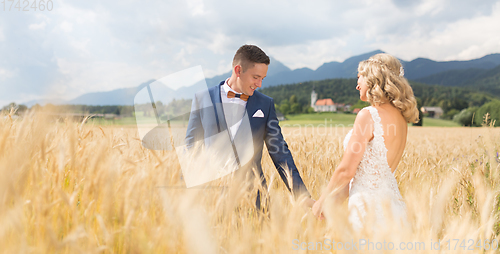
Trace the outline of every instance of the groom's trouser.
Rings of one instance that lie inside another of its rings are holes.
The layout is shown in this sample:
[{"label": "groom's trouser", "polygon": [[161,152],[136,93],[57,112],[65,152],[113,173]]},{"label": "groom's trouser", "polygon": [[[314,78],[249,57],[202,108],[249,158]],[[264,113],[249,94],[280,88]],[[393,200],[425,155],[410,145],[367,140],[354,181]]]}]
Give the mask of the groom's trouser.
[{"label": "groom's trouser", "polygon": [[264,175],[256,171],[251,162],[240,169],[236,170],[234,179],[237,184],[241,184],[241,186],[247,186],[247,191],[250,193],[254,193],[256,190],[257,194],[255,204],[256,209],[263,212],[267,213],[268,208],[269,204],[269,196],[267,190],[267,184]]}]

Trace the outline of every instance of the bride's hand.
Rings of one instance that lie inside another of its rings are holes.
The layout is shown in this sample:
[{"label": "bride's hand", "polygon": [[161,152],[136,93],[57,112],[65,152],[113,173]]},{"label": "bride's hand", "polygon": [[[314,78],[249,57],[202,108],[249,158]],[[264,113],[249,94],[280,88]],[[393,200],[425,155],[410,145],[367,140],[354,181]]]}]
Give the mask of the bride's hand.
[{"label": "bride's hand", "polygon": [[319,219],[323,219],[325,218],[322,212],[322,203],[319,199],[318,201],[316,201],[312,207],[312,211],[314,216],[318,217]]}]

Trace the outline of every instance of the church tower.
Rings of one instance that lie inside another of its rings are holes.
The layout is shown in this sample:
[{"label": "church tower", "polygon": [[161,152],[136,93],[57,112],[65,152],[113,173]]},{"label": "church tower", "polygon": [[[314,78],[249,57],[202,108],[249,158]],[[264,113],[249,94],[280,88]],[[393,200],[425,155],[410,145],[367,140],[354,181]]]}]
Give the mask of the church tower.
[{"label": "church tower", "polygon": [[311,107],[314,107],[317,100],[317,94],[314,90],[314,87],[311,94]]}]

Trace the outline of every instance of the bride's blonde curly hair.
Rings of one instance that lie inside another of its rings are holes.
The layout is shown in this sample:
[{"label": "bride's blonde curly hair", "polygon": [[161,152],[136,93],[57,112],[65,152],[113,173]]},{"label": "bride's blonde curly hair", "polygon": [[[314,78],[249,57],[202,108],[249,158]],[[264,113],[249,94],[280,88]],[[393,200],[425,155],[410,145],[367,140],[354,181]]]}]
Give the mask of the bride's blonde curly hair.
[{"label": "bride's blonde curly hair", "polygon": [[417,103],[413,93],[413,91],[406,78],[404,78],[404,70],[399,60],[388,54],[383,53],[372,56],[368,60],[359,62],[358,71],[359,74],[365,77],[368,88],[367,93],[367,99],[372,105],[381,103],[388,100],[393,105],[400,110],[406,121],[416,123],[419,119],[419,113],[417,107]]}]

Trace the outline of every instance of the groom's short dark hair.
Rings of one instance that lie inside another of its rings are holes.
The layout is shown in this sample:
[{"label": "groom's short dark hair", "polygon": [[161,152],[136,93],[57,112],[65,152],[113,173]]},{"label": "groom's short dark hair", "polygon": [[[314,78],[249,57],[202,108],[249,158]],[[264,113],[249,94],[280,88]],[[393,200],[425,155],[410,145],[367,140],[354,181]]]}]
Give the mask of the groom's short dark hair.
[{"label": "groom's short dark hair", "polygon": [[242,71],[245,72],[249,68],[253,67],[255,63],[263,63],[267,65],[270,65],[270,60],[263,50],[261,50],[258,46],[252,45],[242,45],[237,51],[233,59],[233,63],[232,64],[233,68],[238,64],[242,66]]}]

